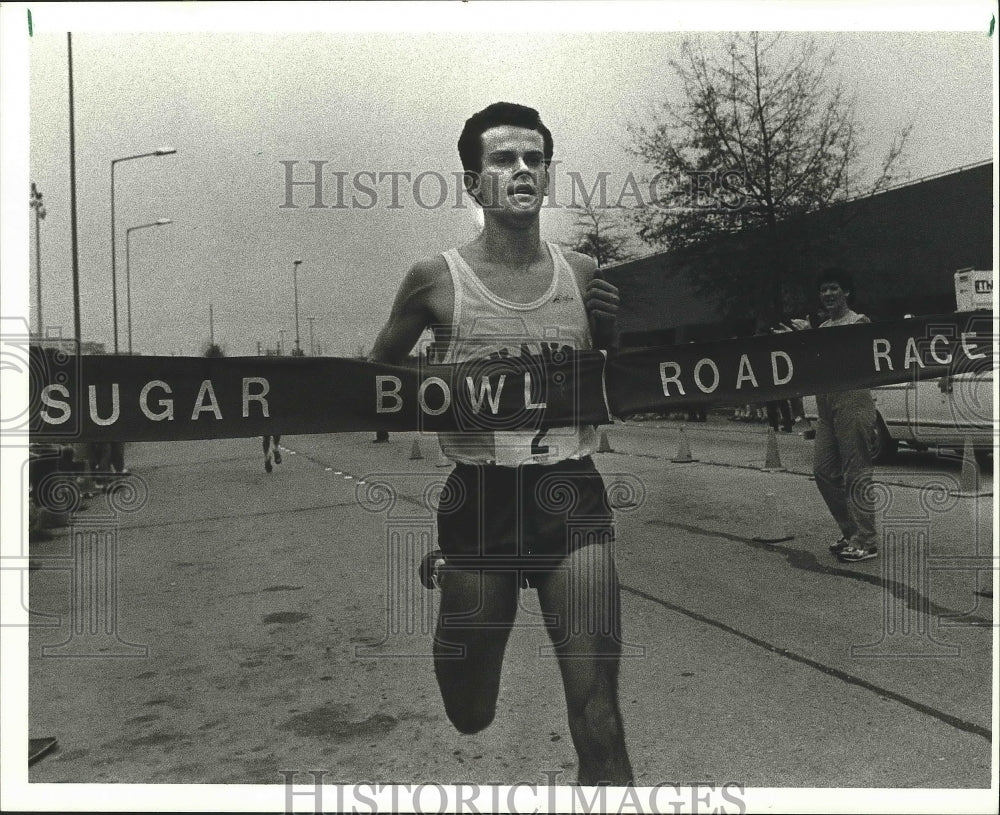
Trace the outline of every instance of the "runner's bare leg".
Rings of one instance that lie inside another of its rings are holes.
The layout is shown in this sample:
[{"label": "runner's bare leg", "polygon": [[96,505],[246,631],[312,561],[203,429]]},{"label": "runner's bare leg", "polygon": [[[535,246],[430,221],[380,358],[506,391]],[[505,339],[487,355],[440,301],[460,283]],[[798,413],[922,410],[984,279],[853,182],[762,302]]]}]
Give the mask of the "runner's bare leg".
[{"label": "runner's bare leg", "polygon": [[633,773],[625,744],[623,724],[618,699],[618,676],[621,650],[620,593],[611,547],[589,544],[573,552],[558,569],[539,582],[538,591],[541,609],[548,622],[548,632],[555,648],[564,685],[570,730],[579,759],[578,782],[582,785],[627,785],[633,783]]},{"label": "runner's bare leg", "polygon": [[448,717],[460,732],[468,734],[478,732],[488,726],[494,719],[504,653],[517,610],[518,592],[518,578],[514,572],[486,573],[453,570],[445,572],[441,578],[441,600],[434,642],[435,672]]}]

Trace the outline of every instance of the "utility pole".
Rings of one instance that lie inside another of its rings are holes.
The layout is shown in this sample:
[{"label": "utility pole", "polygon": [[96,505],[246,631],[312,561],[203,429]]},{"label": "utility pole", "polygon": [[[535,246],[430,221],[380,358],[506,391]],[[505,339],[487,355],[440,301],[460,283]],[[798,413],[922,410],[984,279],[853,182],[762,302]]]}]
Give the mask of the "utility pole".
[{"label": "utility pole", "polygon": [[313,325],[316,318],[315,316],[307,316],[306,318],[309,323],[310,351],[310,357],[315,355],[314,349],[313,334]]},{"label": "utility pole", "polygon": [[214,323],[213,306],[210,302],[210,345],[214,345]]},{"label": "utility pole", "polygon": [[301,259],[295,259],[293,263],[294,309],[295,307],[295,355],[301,355],[299,327],[299,312],[297,286],[297,270],[302,261]]},{"label": "utility pole", "polygon": [[75,353],[80,355],[81,331],[79,261],[77,215],[75,135],[73,65],[72,54],[72,33],[67,33],[69,123],[69,150],[71,229],[72,274],[74,313],[74,338],[76,345]]},{"label": "utility pole", "polygon": [[43,201],[43,194],[37,190],[36,182],[31,182],[30,206],[35,212],[36,263],[36,291],[37,313],[37,332],[40,337],[44,335],[44,323],[42,313],[42,290],[41,267],[40,220],[45,218],[46,210]]}]

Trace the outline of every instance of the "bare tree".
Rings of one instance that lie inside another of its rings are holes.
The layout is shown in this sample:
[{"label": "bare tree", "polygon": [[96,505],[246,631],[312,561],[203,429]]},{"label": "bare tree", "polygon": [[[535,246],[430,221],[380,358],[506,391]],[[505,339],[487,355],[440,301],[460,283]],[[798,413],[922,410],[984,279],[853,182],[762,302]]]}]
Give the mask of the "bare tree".
[{"label": "bare tree", "polygon": [[624,226],[616,209],[596,206],[593,202],[588,200],[582,205],[572,205],[579,211],[574,224],[574,236],[568,244],[569,248],[594,258],[600,267],[627,259],[631,254],[629,250],[630,237],[624,233]]},{"label": "bare tree", "polygon": [[683,101],[661,103],[651,123],[630,127],[634,152],[657,172],[650,182],[650,204],[632,211],[642,240],[658,248],[689,251],[692,284],[699,293],[712,296],[731,316],[775,318],[789,307],[797,307],[796,288],[790,279],[792,255],[802,250],[809,230],[788,228],[804,216],[856,196],[879,193],[901,178],[901,159],[910,127],[894,135],[885,156],[871,169],[854,103],[833,73],[833,52],[820,53],[813,40],[790,44],[782,34],[731,35],[722,54],[706,55],[703,38],[683,42],[681,60],[670,63],[683,85]]}]

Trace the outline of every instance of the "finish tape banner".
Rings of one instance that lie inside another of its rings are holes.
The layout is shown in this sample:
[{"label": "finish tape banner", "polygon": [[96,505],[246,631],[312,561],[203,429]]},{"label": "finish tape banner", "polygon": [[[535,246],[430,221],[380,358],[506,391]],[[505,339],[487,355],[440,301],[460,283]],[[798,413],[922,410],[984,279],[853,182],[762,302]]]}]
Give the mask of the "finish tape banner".
[{"label": "finish tape banner", "polygon": [[617,417],[707,403],[742,403],[857,389],[957,374],[983,375],[993,371],[994,322],[990,310],[668,347],[629,349],[615,353],[548,348],[541,355],[494,356],[454,365],[413,364],[389,365],[351,359],[304,357],[245,357],[229,358],[81,356],[50,348],[30,347],[29,435],[32,441],[162,441],[361,431],[429,431],[536,430],[579,423],[607,424]]}]

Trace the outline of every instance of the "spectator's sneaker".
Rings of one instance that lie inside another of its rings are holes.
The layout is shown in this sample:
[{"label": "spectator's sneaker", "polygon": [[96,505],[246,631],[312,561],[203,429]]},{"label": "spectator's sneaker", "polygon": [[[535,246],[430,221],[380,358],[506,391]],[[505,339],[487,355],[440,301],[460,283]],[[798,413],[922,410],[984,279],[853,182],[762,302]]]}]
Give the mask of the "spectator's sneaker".
[{"label": "spectator's sneaker", "polygon": [[435,589],[439,587],[441,571],[446,562],[442,552],[438,549],[434,549],[425,556],[421,562],[419,569],[419,578],[424,587],[430,590]]},{"label": "spectator's sneaker", "polygon": [[274,463],[281,465],[282,461],[281,453],[279,448],[274,448],[273,455]]},{"label": "spectator's sneaker", "polygon": [[831,553],[838,555],[846,549],[850,547],[850,543],[847,537],[842,537],[834,543],[830,544],[829,549]]},{"label": "spectator's sneaker", "polygon": [[878,549],[876,545],[872,545],[868,547],[858,547],[851,545],[843,550],[838,554],[838,558],[844,562],[858,562],[875,558],[878,556]]},{"label": "spectator's sneaker", "polygon": [[267,473],[272,473],[272,464],[270,458],[266,458],[264,461],[264,468]]}]

